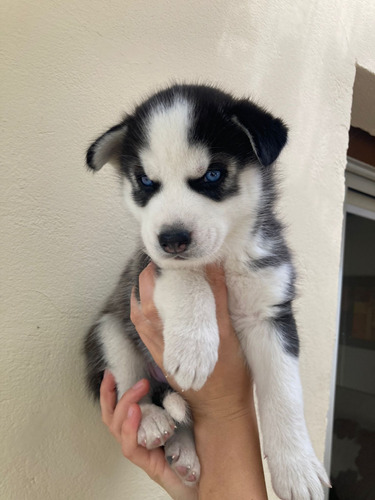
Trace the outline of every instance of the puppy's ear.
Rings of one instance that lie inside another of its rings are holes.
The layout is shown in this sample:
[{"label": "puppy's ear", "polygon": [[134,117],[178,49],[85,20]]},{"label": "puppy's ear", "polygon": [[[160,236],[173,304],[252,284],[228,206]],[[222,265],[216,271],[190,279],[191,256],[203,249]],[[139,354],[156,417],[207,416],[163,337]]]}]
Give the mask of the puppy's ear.
[{"label": "puppy's ear", "polygon": [[95,171],[100,170],[106,163],[110,162],[118,164],[120,160],[122,149],[123,140],[127,129],[127,120],[124,120],[123,122],[111,128],[97,139],[89,148],[86,155],[86,161],[89,168]]},{"label": "puppy's ear", "polygon": [[258,160],[262,166],[267,166],[271,164],[276,160],[287,141],[287,136],[288,130],[285,124],[279,119],[274,117],[269,113],[247,100],[238,100],[231,109],[232,114],[233,112],[232,121],[247,135],[253,150]]}]

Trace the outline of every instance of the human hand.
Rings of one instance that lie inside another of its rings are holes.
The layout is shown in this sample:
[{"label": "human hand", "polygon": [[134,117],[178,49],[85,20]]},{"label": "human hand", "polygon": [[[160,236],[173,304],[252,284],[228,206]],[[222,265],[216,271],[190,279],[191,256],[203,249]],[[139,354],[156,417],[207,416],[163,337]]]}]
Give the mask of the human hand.
[{"label": "human hand", "polygon": [[198,498],[196,489],[184,485],[181,480],[169,466],[167,462],[162,447],[151,450],[137,444],[137,434],[142,416],[140,407],[137,403],[149,392],[149,383],[146,379],[142,379],[124,394],[117,404],[116,384],[114,377],[110,372],[106,371],[100,389],[100,402],[102,413],[102,419],[109,429],[111,433],[121,445],[123,454],[127,458],[133,463],[144,470],[149,476],[153,480],[166,490],[174,500],[194,500]]},{"label": "human hand", "polygon": [[[190,404],[195,422],[201,418],[210,418],[215,420],[232,419],[247,413],[252,406],[252,384],[250,375],[240,348],[239,342],[231,324],[228,309],[228,302],[224,271],[217,266],[211,265],[206,268],[206,276],[211,286],[215,298],[216,310],[220,339],[219,358],[214,370],[203,387],[198,391],[189,390],[182,393]],[[131,303],[131,319],[144,343],[160,368],[165,372],[163,365],[163,352],[164,348],[163,333],[163,326],[154,303],[153,298],[155,275],[155,266],[151,262],[139,276],[140,304],[136,299],[133,292]],[[173,378],[167,375],[169,384],[177,391],[181,392]]]}]

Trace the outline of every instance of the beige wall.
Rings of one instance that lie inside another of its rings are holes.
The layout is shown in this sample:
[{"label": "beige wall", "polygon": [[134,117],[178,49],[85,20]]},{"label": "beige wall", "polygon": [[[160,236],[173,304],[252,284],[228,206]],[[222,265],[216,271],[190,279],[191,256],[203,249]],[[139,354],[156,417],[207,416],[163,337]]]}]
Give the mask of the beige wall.
[{"label": "beige wall", "polygon": [[375,72],[374,0],[350,1],[304,0],[170,1],[122,0],[40,1],[2,0],[1,43],[4,67],[1,82],[1,113],[3,128],[1,154],[1,297],[0,498],[6,500],[92,499],[129,500],[166,498],[164,494],[122,457],[119,449],[100,422],[99,412],[87,399],[83,385],[83,364],[80,351],[82,337],[115,281],[130,251],[133,231],[127,213],[121,208],[118,186],[109,168],[94,177],[84,170],[84,150],[95,135],[113,123],[142,96],[172,80],[214,82],[238,94],[253,95],[290,124],[290,141],[280,161],[284,195],[279,209],[290,226],[289,238],[296,255],[299,272],[300,296],[296,306],[302,341],[301,367],[308,425],[317,453],[323,458],[335,332],[345,160],[356,59],[367,70]]}]

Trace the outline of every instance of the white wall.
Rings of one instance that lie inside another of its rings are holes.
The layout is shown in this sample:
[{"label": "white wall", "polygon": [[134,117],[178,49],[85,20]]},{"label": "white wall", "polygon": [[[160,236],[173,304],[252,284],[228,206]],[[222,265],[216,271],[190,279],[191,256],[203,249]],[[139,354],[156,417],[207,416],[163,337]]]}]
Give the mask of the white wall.
[{"label": "white wall", "polygon": [[1,322],[0,497],[8,500],[91,499],[132,500],[165,498],[164,494],[122,457],[119,448],[100,422],[99,411],[87,400],[83,385],[83,364],[80,351],[82,337],[111,289],[130,250],[132,229],[127,213],[122,210],[116,180],[108,168],[93,177],[84,170],[84,149],[97,134],[113,123],[140,98],[172,80],[214,82],[235,93],[254,96],[289,123],[291,134],[280,164],[284,195],[279,209],[290,226],[289,238],[297,259],[301,295],[297,307],[302,343],[301,367],[308,425],[318,455],[323,456],[336,319],[337,293],[344,186],[345,159],[355,61],[375,73],[374,1],[324,0],[175,1],[117,0],[110,1],[3,0],[0,31],[3,62],[1,85],[2,146],[1,151]]}]

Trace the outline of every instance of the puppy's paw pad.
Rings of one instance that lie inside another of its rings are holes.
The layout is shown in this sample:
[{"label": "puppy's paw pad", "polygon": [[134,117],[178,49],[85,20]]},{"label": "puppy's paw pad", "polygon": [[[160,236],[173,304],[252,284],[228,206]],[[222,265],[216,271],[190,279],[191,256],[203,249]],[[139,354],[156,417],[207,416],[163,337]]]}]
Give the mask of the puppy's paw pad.
[{"label": "puppy's paw pad", "polygon": [[138,443],[148,449],[156,448],[164,445],[169,438],[173,435],[175,428],[175,424],[173,420],[166,410],[155,405],[151,404],[141,404],[142,418],[140,426],[138,430]]},{"label": "puppy's paw pad", "polygon": [[194,486],[199,481],[200,475],[200,464],[195,448],[194,443],[192,439],[187,439],[183,436],[175,435],[165,444],[165,452],[166,458],[171,467],[184,483],[189,486]]}]

